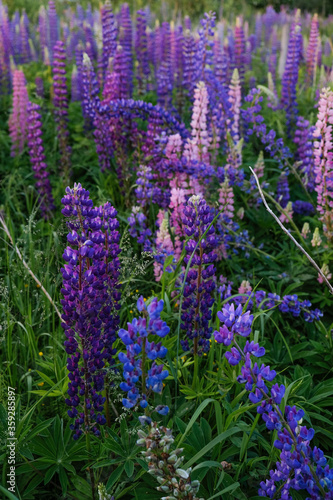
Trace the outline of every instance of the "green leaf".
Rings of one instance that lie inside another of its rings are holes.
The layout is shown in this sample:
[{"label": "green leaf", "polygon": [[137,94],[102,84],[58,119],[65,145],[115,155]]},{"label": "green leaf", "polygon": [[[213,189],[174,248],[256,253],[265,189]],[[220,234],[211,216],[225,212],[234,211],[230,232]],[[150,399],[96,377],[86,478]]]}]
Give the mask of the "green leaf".
[{"label": "green leaf", "polygon": [[177,444],[178,448],[180,445],[184,440],[186,436],[191,429],[194,423],[202,412],[206,407],[209,403],[213,403],[215,407],[216,419],[218,432],[221,433],[222,429],[222,416],[220,403],[214,399],[210,398],[207,398],[202,402],[194,413],[181,438]]},{"label": "green leaf", "polygon": [[106,485],[106,489],[109,490],[116,482],[120,477],[124,470],[124,465],[122,465],[120,466],[114,470],[110,476]]},{"label": "green leaf", "polygon": [[234,427],[220,434],[208,444],[199,452],[188,461],[183,467],[185,469],[189,468],[190,466],[196,462],[218,444],[219,444],[226,439],[231,436],[239,432],[241,432],[241,429],[237,427]]},{"label": "green leaf", "polygon": [[215,494],[208,499],[208,500],[212,500],[217,497],[223,494],[228,493],[235,490],[236,489],[240,486],[240,483],[238,482],[236,482],[231,485],[225,488],[221,491]]},{"label": "green leaf", "polygon": [[132,477],[134,470],[134,465],[133,461],[129,460],[127,461],[126,461],[124,466],[125,470],[126,473],[129,478]]}]

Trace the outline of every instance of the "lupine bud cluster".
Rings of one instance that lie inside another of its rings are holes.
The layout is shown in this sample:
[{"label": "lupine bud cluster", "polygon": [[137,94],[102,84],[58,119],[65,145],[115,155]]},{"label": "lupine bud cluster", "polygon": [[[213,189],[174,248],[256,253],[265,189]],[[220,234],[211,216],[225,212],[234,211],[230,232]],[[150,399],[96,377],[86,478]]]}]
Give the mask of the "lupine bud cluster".
[{"label": "lupine bud cluster", "polygon": [[[144,299],[141,295],[137,302],[137,309],[143,315],[139,318],[133,318],[132,322],[127,324],[127,329],[121,328],[118,333],[121,340],[126,347],[126,354],[121,351],[118,355],[120,361],[123,365],[123,377],[125,381],[120,384],[120,389],[127,393],[127,398],[123,398],[123,406],[126,408],[133,408],[139,404],[142,408],[147,408],[149,399],[151,392],[157,393],[161,394],[163,387],[163,380],[169,375],[168,371],[163,369],[163,364],[157,364],[156,360],[165,357],[167,350],[158,339],[162,339],[169,333],[170,329],[165,322],[160,317],[164,304],[163,300],[158,301],[155,296],[147,307]],[[167,414],[169,410],[167,406],[159,405],[154,410],[163,415]]]},{"label": "lupine bud cluster", "polygon": [[199,480],[191,480],[191,468],[186,470],[182,468],[184,462],[183,449],[179,448],[174,449],[174,438],[172,434],[172,430],[164,427],[159,427],[156,422],[152,422],[147,428],[139,430],[137,444],[146,448],[142,454],[149,467],[148,471],[159,483],[157,490],[165,494],[161,500],[174,500],[178,499],[189,500],[204,500],[197,496],[200,486]]},{"label": "lupine bud cluster", "polygon": [[236,306],[232,303],[224,306],[221,311],[217,313],[221,324],[219,331],[214,332],[215,340],[227,346],[232,345],[231,350],[226,352],[225,356],[231,366],[235,366],[242,362],[241,373],[237,379],[239,383],[245,384],[245,388],[249,393],[251,403],[258,404],[257,411],[262,417],[268,430],[277,432],[277,438],[274,443],[275,447],[281,451],[280,460],[276,465],[276,470],[270,470],[270,479],[260,483],[259,496],[273,498],[279,490],[283,499],[292,500],[291,490],[306,490],[313,499],[333,498],[333,469],[330,469],[322,451],[316,447],[312,449],[309,444],[315,434],[314,430],[300,425],[305,412],[295,407],[286,406],[284,411],[280,408],[285,392],[285,386],[277,383],[268,388],[267,383],[273,381],[276,376],[276,372],[264,364],[259,365],[253,358],[258,358],[265,355],[265,349],[252,341],[246,340],[245,346],[242,337],[248,337],[251,332],[253,317],[249,311],[243,312],[241,305]]},{"label": "lupine bud cluster", "polygon": [[119,320],[118,314],[120,297],[118,280],[119,274],[119,233],[117,229],[119,224],[116,218],[117,212],[108,202],[95,209],[88,193],[80,184],[75,184],[73,189],[68,187],[62,202],[65,207],[62,211],[63,215],[69,218],[67,225],[71,231],[66,238],[70,244],[62,255],[66,263],[61,270],[63,278],[62,299],[63,312],[62,317],[63,321],[62,326],[66,334],[65,349],[68,355],[67,366],[69,372],[68,397],[65,402],[71,407],[67,414],[76,421],[70,427],[75,431],[73,439],[78,439],[81,434],[91,432],[99,436],[98,425],[102,425],[106,422],[103,414],[105,399],[102,394],[106,372],[106,362],[111,366],[114,362],[114,352],[113,345]]}]

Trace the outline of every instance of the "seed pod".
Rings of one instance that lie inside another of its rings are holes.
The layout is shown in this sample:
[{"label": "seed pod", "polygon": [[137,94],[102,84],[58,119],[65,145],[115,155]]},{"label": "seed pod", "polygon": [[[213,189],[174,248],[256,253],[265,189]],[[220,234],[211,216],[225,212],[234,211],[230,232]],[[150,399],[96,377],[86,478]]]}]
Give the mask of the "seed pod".
[{"label": "seed pod", "polygon": [[176,474],[178,474],[181,478],[186,479],[190,478],[189,477],[189,476],[188,472],[183,469],[176,469]]},{"label": "seed pod", "polygon": [[141,438],[137,440],[136,443],[138,446],[144,445],[146,442],[147,441],[143,438]]}]

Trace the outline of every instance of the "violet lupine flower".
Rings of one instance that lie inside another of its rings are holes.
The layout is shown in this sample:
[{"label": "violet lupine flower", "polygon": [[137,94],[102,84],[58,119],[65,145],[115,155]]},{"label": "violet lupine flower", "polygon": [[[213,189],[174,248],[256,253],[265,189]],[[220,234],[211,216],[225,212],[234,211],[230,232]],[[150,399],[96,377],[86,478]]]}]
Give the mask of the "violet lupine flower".
[{"label": "violet lupine flower", "polygon": [[194,89],[196,76],[197,52],[197,46],[194,38],[188,29],[185,32],[183,48],[184,59],[183,85],[190,95]]},{"label": "violet lupine flower", "polygon": [[127,219],[130,227],[129,234],[134,238],[136,238],[138,243],[143,245],[144,252],[151,250],[152,244],[150,240],[152,234],[151,230],[147,225],[147,218],[142,212],[141,207],[137,206],[132,207],[132,211],[130,215]]},{"label": "violet lupine flower", "polygon": [[242,109],[241,112],[244,124],[246,124],[246,139],[249,140],[250,136],[254,134],[260,139],[263,145],[265,145],[265,149],[275,160],[279,162],[279,166],[282,167],[286,160],[292,156],[289,148],[285,146],[282,138],[276,139],[276,133],[273,129],[267,132],[267,128],[263,117],[260,113],[262,108],[261,104],[263,98],[259,89],[256,88],[251,90],[249,94],[245,98],[245,102],[251,103],[251,106],[246,109]]},{"label": "violet lupine flower", "polygon": [[71,427],[75,432],[73,438],[78,439],[81,434],[91,432],[100,436],[98,425],[103,425],[106,421],[103,414],[105,399],[101,394],[104,388],[104,380],[106,372],[105,363],[112,365],[115,352],[112,346],[119,320],[117,312],[119,308],[119,286],[117,282],[119,270],[119,245],[118,223],[115,217],[117,213],[109,203],[95,209],[87,191],[79,184],[75,184],[73,189],[67,188],[62,202],[65,207],[61,213],[70,218],[67,224],[71,231],[66,238],[71,245],[66,248],[63,257],[67,264],[61,270],[63,276],[62,303],[64,312],[62,326],[66,334],[65,349],[68,355],[67,366],[69,373],[68,398],[65,403],[71,407],[67,414],[75,420]]},{"label": "violet lupine flower", "polygon": [[241,85],[244,83],[245,63],[246,52],[245,47],[245,40],[244,33],[242,25],[242,21],[240,17],[237,17],[236,21],[235,30],[235,68],[238,69],[240,83]]},{"label": "violet lupine flower", "polygon": [[209,163],[209,154],[208,150],[211,141],[207,131],[208,100],[208,95],[207,88],[204,82],[198,82],[194,91],[194,101],[192,113],[191,129],[192,139],[187,142],[184,149],[184,155],[189,161],[194,160],[206,163]]},{"label": "violet lupine flower", "polygon": [[[202,197],[193,195],[187,202],[183,210],[183,218],[182,222],[185,228],[185,232],[189,239],[185,244],[186,255],[183,262],[187,265],[194,250],[195,251],[185,283],[183,295],[184,299],[182,304],[181,327],[186,333],[187,339],[181,341],[182,348],[187,352],[190,348],[190,343],[193,344],[193,352],[195,356],[209,351],[209,340],[213,329],[208,326],[211,316],[211,308],[214,302],[212,295],[215,285],[213,278],[216,270],[213,263],[217,257],[213,250],[217,247],[218,243],[213,225],[208,229],[214,218],[214,213]],[[201,239],[207,228],[208,231],[203,239]]]},{"label": "violet lupine flower", "polygon": [[314,135],[316,139],[314,143],[315,169],[315,189],[317,193],[317,210],[320,215],[320,220],[322,221],[324,231],[328,239],[333,239],[333,150],[332,135],[333,113],[333,92],[329,89],[323,89],[320,97],[318,114],[318,118]]},{"label": "violet lupine flower", "polygon": [[50,181],[49,181],[46,161],[42,137],[42,131],[41,114],[40,105],[29,103],[27,107],[28,117],[28,144],[30,159],[36,181],[36,187],[38,192],[40,204],[40,208],[43,218],[46,220],[51,217],[52,212],[55,208]]},{"label": "violet lupine flower", "polygon": [[56,10],[55,2],[53,0],[49,0],[48,7],[48,47],[50,58],[52,64],[54,56],[53,52],[55,48],[56,43],[59,39],[59,35],[58,18]]},{"label": "violet lupine flower", "polygon": [[290,133],[291,129],[295,127],[296,123],[298,110],[297,97],[297,86],[299,74],[299,67],[301,59],[301,49],[302,37],[300,19],[300,12],[298,9],[291,30],[288,47],[287,58],[282,80],[281,106],[285,109],[286,113],[288,135]]},{"label": "violet lupine flower", "polygon": [[309,86],[312,83],[314,78],[315,70],[318,61],[319,41],[320,43],[319,36],[319,28],[318,15],[314,13],[311,23],[310,34],[309,41],[306,53],[306,60],[307,82]]},{"label": "violet lupine flower", "polygon": [[216,15],[213,11],[208,13],[205,13],[203,18],[200,22],[201,27],[198,31],[199,35],[199,38],[197,46],[197,63],[196,80],[206,81],[206,75],[211,71],[213,63],[214,32]]},{"label": "violet lupine flower", "polygon": [[138,82],[138,94],[141,95],[145,94],[147,87],[150,72],[148,56],[147,25],[147,16],[145,10],[140,10],[137,12],[136,23],[136,30],[135,47],[137,63],[136,73],[136,77]]},{"label": "violet lupine flower", "polygon": [[44,97],[44,82],[42,78],[38,76],[35,79],[36,90],[36,94],[38,97],[43,99]]},{"label": "violet lupine flower", "polygon": [[313,148],[313,144],[315,127],[309,125],[309,121],[300,116],[297,121],[295,135],[293,141],[297,146],[297,150],[295,154],[295,160],[301,162],[298,167],[298,168],[302,175],[302,181],[305,187],[311,192],[315,189],[314,157]]},{"label": "violet lupine flower", "polygon": [[124,49],[121,45],[117,45],[113,64],[113,68],[114,72],[117,76],[114,81],[114,85],[118,85],[118,92],[119,98],[126,99],[130,98],[130,87],[128,82],[129,76],[129,68]]},{"label": "violet lupine flower", "polygon": [[[262,357],[265,353],[265,349],[252,341],[247,340],[244,347],[241,338],[250,336],[253,318],[249,311],[244,313],[240,304],[236,309],[234,304],[226,304],[218,315],[222,324],[218,330],[214,332],[215,340],[227,346],[232,345],[231,350],[225,353],[226,358],[231,366],[237,365],[242,361],[241,373],[237,379],[239,383],[245,384],[245,388],[249,393],[251,403],[258,404],[257,411],[262,417],[268,430],[277,432],[277,438],[274,443],[275,447],[281,451],[280,460],[277,464],[277,470],[270,472],[271,479],[260,483],[259,496],[272,498],[277,490],[275,483],[283,481],[282,490],[283,498],[292,500],[290,493],[291,488],[298,490],[302,489],[311,494],[311,498],[324,498],[326,490],[332,491],[332,480],[326,481],[333,476],[333,471],[327,467],[321,468],[327,464],[322,451],[315,447],[312,451],[309,443],[314,435],[314,430],[301,425],[301,420],[305,412],[294,407],[286,406],[284,413],[280,407],[285,391],[284,385],[275,384],[269,389],[266,382],[272,382],[276,376],[276,372],[263,364],[259,367],[258,363],[252,359]],[[312,468],[308,467],[312,461]]]},{"label": "violet lupine flower", "polygon": [[67,178],[70,174],[71,168],[71,148],[69,144],[68,117],[68,100],[66,78],[66,60],[65,47],[63,41],[57,41],[54,47],[53,58],[54,97],[53,101],[55,109],[55,119],[57,126],[58,137],[60,157],[61,168]]},{"label": "violet lupine flower", "polygon": [[93,123],[96,116],[96,110],[99,103],[99,88],[95,73],[91,62],[88,55],[84,52],[83,56],[81,81],[82,103],[83,116],[84,116],[88,123]]},{"label": "violet lupine flower", "polygon": [[46,50],[44,49],[48,47],[48,32],[47,17],[47,13],[45,8],[43,4],[39,9],[38,20],[38,30],[39,34],[40,52],[43,60],[44,51]]},{"label": "violet lupine flower", "polygon": [[110,1],[107,0],[105,4],[102,8],[102,32],[103,42],[102,59],[103,81],[109,64],[109,59],[114,57],[117,44],[116,40],[117,36],[117,30],[115,24],[114,17]]},{"label": "violet lupine flower", "polygon": [[[120,389],[127,392],[127,398],[123,398],[123,406],[126,408],[133,408],[139,404],[142,408],[147,408],[149,399],[152,392],[161,394],[163,387],[163,380],[169,375],[168,371],[163,369],[163,364],[157,364],[156,360],[164,357],[167,353],[167,349],[163,346],[161,341],[154,340],[150,342],[147,338],[153,336],[162,339],[169,333],[170,329],[165,322],[160,317],[164,304],[163,300],[158,301],[155,296],[147,307],[142,295],[137,302],[137,309],[143,315],[139,318],[133,318],[132,322],[127,324],[127,329],[121,328],[118,333],[120,338],[126,347],[126,354],[121,351],[118,355],[120,361],[123,365],[123,378],[126,380],[120,384]],[[153,410],[163,415],[167,414],[169,410],[167,406],[160,405]]]},{"label": "violet lupine flower", "polygon": [[282,172],[278,180],[277,187],[277,193],[276,195],[278,203],[280,204],[282,208],[286,207],[290,199],[290,193],[289,189],[288,176],[286,172]]},{"label": "violet lupine flower", "polygon": [[27,140],[28,130],[28,123],[27,106],[29,101],[25,77],[23,71],[19,70],[14,70],[13,79],[13,106],[11,114],[9,118],[9,127],[12,144],[11,151],[11,156],[15,156],[22,153]]},{"label": "violet lupine flower", "polygon": [[[314,309],[311,309],[312,305],[309,300],[300,301],[297,295],[285,295],[281,297],[274,293],[267,293],[263,290],[258,290],[254,292],[244,292],[248,297],[241,296],[233,298],[232,301],[237,305],[246,303],[248,299],[250,299],[247,306],[247,311],[252,311],[254,304],[254,299],[257,308],[263,310],[268,310],[277,307],[284,314],[290,313],[295,317],[299,317],[302,312],[304,321],[309,322],[317,321],[324,315],[318,308]],[[225,294],[225,289],[221,290],[221,300],[224,301],[232,295],[231,288],[228,289],[228,294]]]},{"label": "violet lupine flower", "polygon": [[125,84],[127,97],[131,97],[133,89],[133,65],[132,42],[132,24],[129,7],[127,3],[121,5],[118,22],[119,24],[119,38],[118,43],[123,49],[122,62],[126,69],[126,80]]}]

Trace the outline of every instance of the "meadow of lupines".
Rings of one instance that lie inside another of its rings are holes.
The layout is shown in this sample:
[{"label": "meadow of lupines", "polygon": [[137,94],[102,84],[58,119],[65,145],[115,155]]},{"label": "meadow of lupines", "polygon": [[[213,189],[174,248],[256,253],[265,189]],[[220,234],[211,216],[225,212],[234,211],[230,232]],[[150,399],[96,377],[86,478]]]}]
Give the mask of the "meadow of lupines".
[{"label": "meadow of lupines", "polygon": [[[23,10],[11,15],[0,0],[1,278],[1,376],[0,432],[1,448],[1,499],[152,499],[333,499],[333,338],[332,289],[333,221],[333,19],[291,10],[246,11],[242,18],[225,11],[223,20],[211,11],[196,20],[164,8],[160,18],[147,7],[133,13],[126,3],[116,9],[108,1],[99,8],[66,7],[51,0],[31,20]],[[10,484],[7,386],[15,391],[15,487]]]}]

